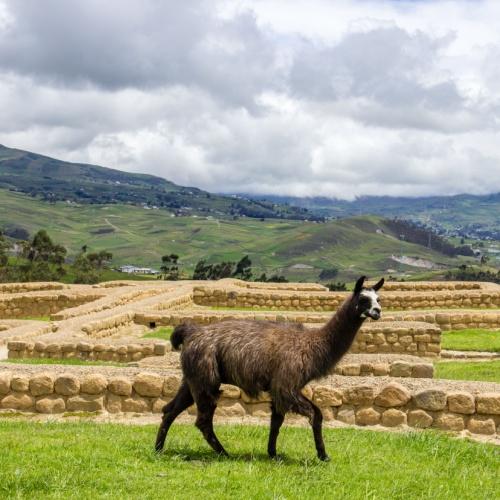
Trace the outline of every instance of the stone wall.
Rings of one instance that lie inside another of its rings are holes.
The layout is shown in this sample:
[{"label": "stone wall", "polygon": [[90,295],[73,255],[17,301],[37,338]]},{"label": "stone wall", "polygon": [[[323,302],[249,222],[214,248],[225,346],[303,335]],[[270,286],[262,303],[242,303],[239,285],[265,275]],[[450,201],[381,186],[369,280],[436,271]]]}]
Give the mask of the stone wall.
[{"label": "stone wall", "polygon": [[23,282],[21,283],[4,283],[0,284],[0,293],[23,293],[37,291],[57,290],[61,290],[64,288],[68,288],[70,286],[55,282],[35,282],[33,283],[29,282],[25,283]]},{"label": "stone wall", "polygon": [[[411,354],[416,356],[435,357],[440,356],[441,330],[437,325],[425,322],[413,322],[407,321],[394,323],[385,321],[386,322],[370,322],[365,324],[357,335],[350,351],[352,353],[390,353]],[[199,324],[208,324],[225,319],[260,319],[274,321],[289,321],[307,322],[307,315],[301,315],[289,317],[273,314],[233,314],[229,312],[194,311],[172,312],[165,314],[152,313],[136,314],[135,322],[142,325],[169,326],[175,326],[188,321]],[[320,318],[322,322],[326,321]]]},{"label": "stone wall", "polygon": [[389,353],[410,354],[415,356],[434,357],[438,357],[441,350],[441,330],[436,326],[428,323],[410,322],[402,323],[371,323],[362,327],[356,336],[349,352],[354,353]]},{"label": "stone wall", "polygon": [[[226,308],[244,308],[282,310],[324,311],[334,311],[348,296],[349,292],[293,292],[280,290],[279,292],[235,288],[220,288],[200,286],[195,286],[193,292],[194,303],[198,305]],[[384,291],[380,293],[380,301],[383,308],[390,310],[432,309],[443,308],[493,308],[500,307],[500,287],[499,289],[475,290],[433,291]]]},{"label": "stone wall", "polygon": [[137,361],[149,356],[163,356],[170,348],[170,344],[163,342],[157,342],[153,341],[149,342],[143,340],[142,343],[124,344],[120,343],[110,344],[95,344],[87,342],[43,342],[11,341],[7,343],[8,353],[8,359],[40,358],[63,359],[76,358],[89,361],[97,360],[102,361],[111,361],[126,363],[126,362]]},{"label": "stone wall", "polygon": [[92,338],[102,338],[111,336],[123,331],[128,327],[131,327],[134,323],[134,313],[123,313],[92,321],[82,325],[81,330],[87,335]]},{"label": "stone wall", "polygon": [[[449,431],[461,431],[467,429],[470,433],[491,435],[500,433],[500,391],[475,394],[470,390],[458,390],[438,385],[412,389],[395,381],[377,385],[361,384],[341,386],[319,382],[304,389],[304,395],[320,407],[326,421],[337,420],[345,423],[365,426],[378,425],[389,427],[409,426],[419,428],[434,428]],[[174,396],[180,383],[180,376],[174,373],[161,375],[150,372],[138,373],[134,375],[72,372],[58,373],[47,371],[28,374],[0,371],[0,409],[51,414],[68,412],[159,413],[164,405]],[[238,388],[233,386],[224,386],[216,414],[228,417],[242,417],[248,415],[268,418],[270,414],[269,397],[265,394],[257,400],[251,399]],[[188,413],[195,413],[193,406]]]},{"label": "stone wall", "polygon": [[388,321],[423,321],[437,324],[443,330],[458,330],[470,328],[482,328],[491,329],[500,328],[500,311],[494,311],[482,310],[478,311],[468,310],[455,310],[453,311],[442,311],[436,312],[428,311],[424,313],[413,312],[387,313],[383,315],[383,320]]},{"label": "stone wall", "polygon": [[75,307],[101,298],[102,294],[95,293],[93,294],[74,294],[42,292],[40,294],[12,295],[8,295],[0,296],[0,319],[12,319],[19,318],[48,316],[62,309]]}]

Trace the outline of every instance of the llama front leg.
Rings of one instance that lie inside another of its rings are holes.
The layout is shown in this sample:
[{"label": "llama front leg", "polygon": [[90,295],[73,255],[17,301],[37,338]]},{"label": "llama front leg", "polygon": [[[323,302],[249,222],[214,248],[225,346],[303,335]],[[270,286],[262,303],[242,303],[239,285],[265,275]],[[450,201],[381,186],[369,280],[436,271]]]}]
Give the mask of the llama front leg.
[{"label": "llama front leg", "polygon": [[271,418],[270,431],[268,445],[268,453],[271,458],[276,458],[276,443],[280,428],[283,423],[285,415],[277,412],[277,411],[273,402],[271,405],[271,412],[272,410]]},{"label": "llama front leg", "polygon": [[187,383],[183,381],[176,395],[163,409],[163,415],[162,422],[158,431],[155,448],[157,452],[162,451],[168,431],[171,425],[180,413],[192,405],[194,401]]},{"label": "llama front leg", "polygon": [[322,424],[323,418],[320,409],[304,396],[300,395],[298,398],[298,403],[294,406],[293,411],[307,417],[311,424],[318,458],[323,461],[329,461],[330,459],[326,452],[322,432]]}]

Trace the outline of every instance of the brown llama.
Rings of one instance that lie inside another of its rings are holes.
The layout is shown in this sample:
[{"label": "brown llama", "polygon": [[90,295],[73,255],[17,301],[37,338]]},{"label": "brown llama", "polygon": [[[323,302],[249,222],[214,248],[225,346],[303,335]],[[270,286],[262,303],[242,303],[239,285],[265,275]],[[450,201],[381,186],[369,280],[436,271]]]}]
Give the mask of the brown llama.
[{"label": "brown llama", "polygon": [[276,441],[286,413],[291,411],[307,417],[312,427],[318,459],[329,460],[322,437],[322,415],[320,409],[300,393],[305,385],[312,380],[326,375],[350,348],[357,332],[367,317],[378,320],[381,313],[377,292],[385,282],[383,278],[371,288],[363,288],[364,276],[356,282],[354,291],[343,303],[331,319],[321,328],[307,329],[301,324],[248,320],[227,320],[205,326],[181,325],[174,330],[170,341],[176,350],[182,345],[181,360],[183,379],[177,394],[163,409],[163,416],[156,440],[156,451],[162,451],[170,425],[180,413],[196,402],[198,412],[196,424],[209,444],[219,455],[228,455],[214,433],[213,418],[220,392],[221,383],[236,385],[255,399],[261,392],[268,391],[271,396],[271,419],[268,452],[270,457],[276,457]]}]

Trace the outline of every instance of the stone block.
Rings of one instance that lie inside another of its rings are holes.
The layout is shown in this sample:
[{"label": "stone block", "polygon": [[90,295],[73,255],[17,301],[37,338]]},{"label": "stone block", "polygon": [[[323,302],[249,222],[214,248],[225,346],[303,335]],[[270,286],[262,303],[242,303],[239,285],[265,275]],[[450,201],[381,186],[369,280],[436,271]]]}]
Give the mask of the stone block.
[{"label": "stone block", "polygon": [[23,392],[12,392],[1,400],[0,405],[1,408],[8,409],[22,410],[25,411],[30,410],[34,407],[35,399],[31,395]]},{"label": "stone block", "polygon": [[401,361],[396,361],[391,364],[390,369],[390,377],[411,377],[412,371],[412,365],[409,363]]},{"label": "stone block", "polygon": [[342,406],[342,392],[336,389],[327,386],[319,385],[315,386],[312,400],[317,406],[321,407]]},{"label": "stone block", "polygon": [[384,407],[396,407],[406,405],[411,398],[411,394],[410,391],[400,384],[393,382],[383,387],[381,391],[375,399],[375,404]]},{"label": "stone block", "polygon": [[[220,416],[231,417],[242,417],[246,415],[245,408],[240,403],[233,400],[220,400],[218,403],[215,414]],[[257,403],[262,405],[264,403]]]},{"label": "stone block", "polygon": [[105,406],[107,411],[114,414],[123,412],[122,411],[122,400],[121,396],[112,393],[108,393],[107,397],[106,395]]},{"label": "stone block", "polygon": [[14,391],[23,392],[28,391],[29,387],[29,379],[27,376],[21,375],[13,375],[11,379],[11,389]]},{"label": "stone block", "polygon": [[500,393],[485,393],[476,395],[476,400],[477,412],[481,414],[500,415]]},{"label": "stone block", "polygon": [[150,411],[150,401],[142,397],[135,395],[134,396],[126,398],[122,400],[122,411],[124,412],[145,413]]},{"label": "stone block", "polygon": [[471,433],[489,435],[495,434],[495,421],[491,418],[479,416],[475,416],[470,419],[468,423],[467,428]]},{"label": "stone block", "polygon": [[100,374],[93,374],[85,376],[81,382],[80,392],[88,394],[99,394],[103,393],[106,389],[108,384],[106,377]]},{"label": "stone block", "polygon": [[411,377],[416,378],[433,378],[434,372],[434,368],[432,364],[430,363],[419,363],[421,364],[417,364],[412,367]]},{"label": "stone block", "polygon": [[249,404],[247,405],[247,409],[252,416],[262,418],[266,418],[270,416],[271,415],[271,411],[270,404],[268,403],[252,403],[254,404]]},{"label": "stone block", "polygon": [[104,397],[102,396],[83,394],[82,394],[68,398],[66,405],[68,411],[72,411],[93,412],[102,411],[104,408]]},{"label": "stone block", "polygon": [[164,407],[168,404],[169,400],[163,397],[161,397],[154,400],[152,406],[152,412],[155,413],[162,413]]},{"label": "stone block", "polygon": [[114,377],[109,379],[108,384],[108,391],[116,395],[125,396],[130,396],[132,393],[132,384],[128,378],[124,377]]},{"label": "stone block", "polygon": [[407,421],[409,425],[413,427],[422,428],[427,428],[431,426],[433,421],[433,417],[423,410],[413,410],[408,413]]},{"label": "stone block", "polygon": [[222,398],[233,399],[239,399],[241,395],[241,391],[237,386],[226,384],[222,384],[220,389],[222,392],[221,396]]},{"label": "stone block", "polygon": [[337,420],[338,420],[347,424],[354,425],[356,420],[355,416],[354,407],[344,406],[339,409],[339,410],[337,414]]},{"label": "stone block", "polygon": [[174,396],[176,395],[181,383],[181,378],[177,375],[167,375],[164,379],[162,391],[164,396]]},{"label": "stone block", "polygon": [[155,374],[147,373],[139,373],[135,378],[133,386],[135,390],[140,396],[153,397],[159,397],[162,393],[164,383],[164,379],[160,376]]},{"label": "stone block", "polygon": [[462,415],[455,414],[451,413],[442,413],[435,419],[434,424],[437,428],[444,430],[455,431],[461,431],[465,429],[464,419]]},{"label": "stone block", "polygon": [[72,396],[79,393],[80,388],[80,383],[78,379],[74,376],[70,374],[63,374],[56,378],[54,387],[56,393],[68,396]]},{"label": "stone block", "polygon": [[60,396],[54,394],[52,395],[47,395],[38,399],[35,404],[35,408],[37,412],[45,414],[49,414],[62,413],[65,411],[66,407],[64,399]]},{"label": "stone block", "polygon": [[343,401],[347,404],[364,406],[365,405],[369,405],[373,403],[375,396],[375,392],[373,387],[368,385],[363,386],[359,386],[351,387],[344,390],[343,397]]},{"label": "stone block", "polygon": [[403,425],[407,423],[407,417],[405,413],[396,409],[392,408],[387,410],[382,413],[381,421],[382,425],[389,427],[394,427]]},{"label": "stone block", "polygon": [[427,389],[421,391],[414,395],[414,399],[416,406],[425,410],[437,411],[442,410],[446,407],[447,396],[445,392],[441,390],[435,389]]},{"label": "stone block", "polygon": [[375,425],[380,423],[380,413],[373,408],[368,407],[366,408],[362,408],[357,411],[355,421],[357,425]]},{"label": "stone block", "polygon": [[448,394],[448,406],[449,410],[455,413],[464,414],[471,414],[475,413],[475,402],[474,397],[470,393],[464,392],[454,392]]},{"label": "stone block", "polygon": [[390,367],[388,363],[375,363],[373,366],[373,374],[376,376],[385,376],[389,374],[390,372]]},{"label": "stone block", "polygon": [[54,392],[54,384],[55,376],[51,373],[39,373],[31,378],[29,382],[29,390],[33,396],[39,396],[51,394]]}]

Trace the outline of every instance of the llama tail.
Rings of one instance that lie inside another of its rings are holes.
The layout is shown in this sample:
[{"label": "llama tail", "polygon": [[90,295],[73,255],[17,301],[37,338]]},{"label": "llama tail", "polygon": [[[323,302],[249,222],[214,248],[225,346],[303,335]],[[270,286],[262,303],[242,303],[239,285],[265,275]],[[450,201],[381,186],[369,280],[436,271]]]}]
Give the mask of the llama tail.
[{"label": "llama tail", "polygon": [[178,350],[185,340],[189,336],[196,331],[196,326],[192,324],[186,323],[177,326],[174,330],[172,334],[170,339],[172,346],[174,350]]}]

